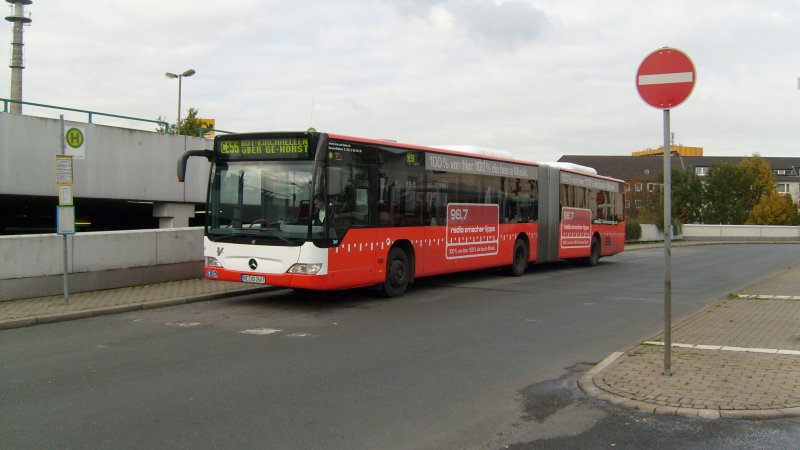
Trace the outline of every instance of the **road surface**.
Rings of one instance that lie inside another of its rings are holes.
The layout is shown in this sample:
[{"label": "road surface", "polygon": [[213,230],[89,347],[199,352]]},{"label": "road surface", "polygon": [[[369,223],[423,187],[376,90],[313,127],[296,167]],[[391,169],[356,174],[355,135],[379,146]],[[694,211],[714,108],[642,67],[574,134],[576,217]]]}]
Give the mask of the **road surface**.
[{"label": "road surface", "polygon": [[[622,409],[586,397],[574,386],[576,377],[609,354],[659,333],[663,322],[663,249],[630,251],[601,261],[597,267],[583,268],[564,263],[535,266],[519,279],[495,270],[421,279],[402,298],[382,299],[373,289],[321,294],[285,291],[17,329],[0,331],[0,448],[382,448],[548,448],[612,446],[630,449],[657,445],[688,448],[762,445],[784,447],[800,441],[799,421],[747,422],[705,421],[649,415]],[[798,245],[747,245],[673,247],[673,323],[730,293],[800,261]]]}]

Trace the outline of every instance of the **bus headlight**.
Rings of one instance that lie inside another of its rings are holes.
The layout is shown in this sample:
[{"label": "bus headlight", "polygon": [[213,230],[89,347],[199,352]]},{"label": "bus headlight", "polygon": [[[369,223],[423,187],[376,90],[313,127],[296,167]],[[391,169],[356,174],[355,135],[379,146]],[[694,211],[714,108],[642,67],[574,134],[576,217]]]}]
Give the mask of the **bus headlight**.
[{"label": "bus headlight", "polygon": [[211,267],[222,267],[222,266],[217,259],[218,258],[212,257],[207,257],[205,258],[206,260],[205,265]]},{"label": "bus headlight", "polygon": [[322,269],[322,264],[310,264],[298,263],[290,267],[287,272],[294,274],[316,274]]}]

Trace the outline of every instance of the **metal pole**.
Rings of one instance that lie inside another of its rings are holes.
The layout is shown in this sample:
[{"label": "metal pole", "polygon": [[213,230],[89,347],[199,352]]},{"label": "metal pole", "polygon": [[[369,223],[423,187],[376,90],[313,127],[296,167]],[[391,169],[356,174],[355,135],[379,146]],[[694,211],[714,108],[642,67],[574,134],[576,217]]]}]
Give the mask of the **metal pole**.
[{"label": "metal pole", "polygon": [[[63,281],[64,303],[69,306],[68,274],[68,249],[67,234],[63,234]],[[60,115],[61,134],[60,138],[61,148],[61,155],[66,155],[65,128],[64,115]]]},{"label": "metal pole", "polygon": [[177,126],[180,127],[181,125],[181,106],[182,86],[182,74],[178,76],[179,82],[179,86],[178,107],[178,119]]},{"label": "metal pole", "polygon": [[665,255],[664,278],[664,376],[671,376],[671,239],[672,235],[671,194],[671,156],[670,133],[670,109],[664,109],[664,158],[663,162],[664,184],[664,245]]}]

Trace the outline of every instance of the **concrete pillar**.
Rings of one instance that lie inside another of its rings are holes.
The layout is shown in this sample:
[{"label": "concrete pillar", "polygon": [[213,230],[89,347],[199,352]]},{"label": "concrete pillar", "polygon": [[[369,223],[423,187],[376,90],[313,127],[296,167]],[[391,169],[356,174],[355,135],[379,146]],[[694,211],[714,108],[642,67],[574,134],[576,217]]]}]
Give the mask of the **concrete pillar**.
[{"label": "concrete pillar", "polygon": [[159,228],[176,228],[189,226],[189,219],[194,217],[195,205],[190,203],[157,203],[153,205],[153,217],[159,218]]}]

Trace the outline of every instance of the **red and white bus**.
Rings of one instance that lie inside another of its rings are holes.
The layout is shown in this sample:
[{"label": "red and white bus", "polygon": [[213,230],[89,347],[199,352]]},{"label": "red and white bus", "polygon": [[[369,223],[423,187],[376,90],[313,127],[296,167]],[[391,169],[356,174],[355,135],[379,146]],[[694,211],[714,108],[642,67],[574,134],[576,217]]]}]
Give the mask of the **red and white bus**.
[{"label": "red and white bus", "polygon": [[530,263],[568,259],[594,266],[600,257],[616,254],[624,249],[624,182],[577,169],[464,152],[315,132],[225,134],[215,137],[213,150],[187,151],[178,163],[178,179],[183,181],[189,156],[204,156],[211,161],[204,243],[206,279],[264,284],[299,289],[334,290],[377,285],[390,297],[402,295],[417,277],[508,265],[513,276],[523,275]]}]

